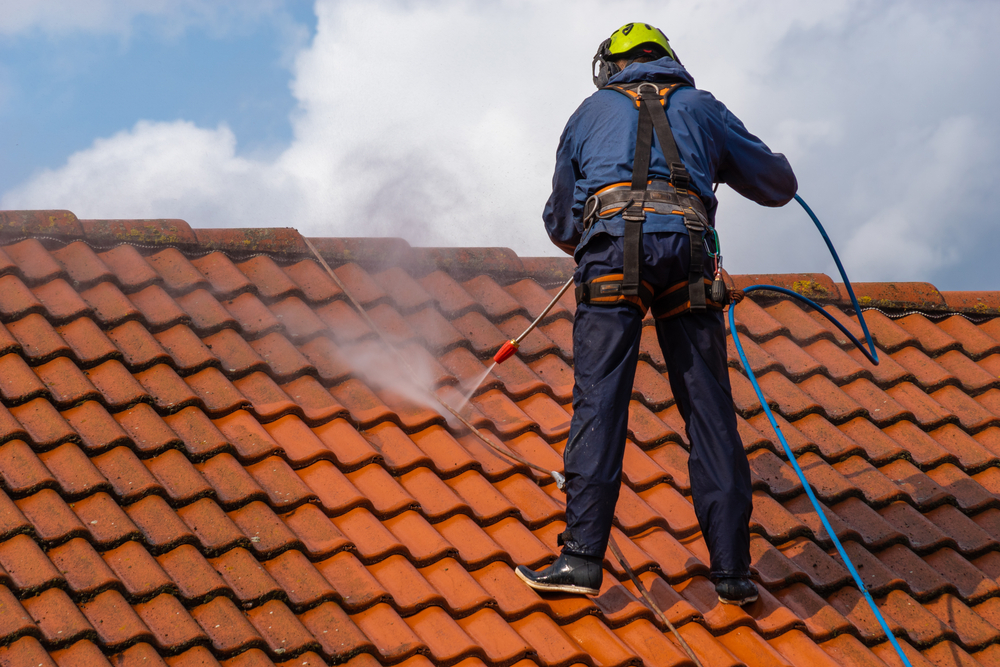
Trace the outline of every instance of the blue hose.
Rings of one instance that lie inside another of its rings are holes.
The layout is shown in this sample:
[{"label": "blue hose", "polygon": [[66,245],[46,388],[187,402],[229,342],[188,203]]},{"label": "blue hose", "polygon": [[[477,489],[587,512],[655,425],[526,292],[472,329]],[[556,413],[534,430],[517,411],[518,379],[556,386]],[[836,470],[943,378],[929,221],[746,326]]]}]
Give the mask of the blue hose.
[{"label": "blue hose", "polygon": [[[821,506],[797,461],[774,416],[751,368],[739,339],[734,316],[734,308],[731,304],[728,311],[729,324],[734,343],[743,366],[767,417],[807,495],[827,532],[882,629],[906,667],[912,667],[852,562],[830,524]],[[791,290],[773,285],[756,285],[743,289],[744,293],[762,290],[782,293],[805,302],[837,326],[874,365],[879,363],[876,348],[848,278],[835,248],[817,217],[801,197],[796,194],[795,198],[810,217],[823,237],[834,259],[847,290],[865,336],[868,349],[837,320],[815,302]]]}]

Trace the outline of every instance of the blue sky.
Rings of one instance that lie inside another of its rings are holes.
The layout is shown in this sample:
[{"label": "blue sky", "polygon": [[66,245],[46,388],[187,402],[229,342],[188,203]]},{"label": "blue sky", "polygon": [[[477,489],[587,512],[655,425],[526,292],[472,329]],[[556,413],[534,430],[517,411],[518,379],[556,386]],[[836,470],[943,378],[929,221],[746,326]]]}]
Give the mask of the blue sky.
[{"label": "blue sky", "polygon": [[293,52],[315,33],[316,17],[310,0],[295,0],[269,11],[233,17],[224,24],[164,25],[164,16],[139,14],[129,24],[126,31],[64,29],[52,32],[39,25],[13,34],[0,34],[0,135],[0,183],[6,188],[25,181],[39,170],[60,166],[71,154],[88,148],[97,137],[109,136],[141,119],[164,122],[182,118],[210,128],[225,122],[240,139],[240,151],[274,153],[290,143],[292,136],[290,116],[296,104],[289,88]]},{"label": "blue sky", "polygon": [[[997,126],[1000,3],[960,0],[944,3],[927,0],[700,0],[500,0],[488,3],[465,0],[43,0],[7,5],[0,18],[0,208],[66,208],[83,218],[183,218],[196,227],[292,226],[314,236],[401,236],[414,245],[507,246],[524,255],[557,254],[541,230],[540,213],[549,190],[555,148],[565,120],[592,89],[588,69],[596,44],[622,23],[641,19],[662,27],[700,87],[710,90],[775,150],[787,154],[799,178],[800,192],[823,219],[854,281],[924,280],[944,289],[999,289],[1000,130]],[[718,223],[729,270],[741,273],[836,272],[824,246],[802,210],[759,208],[723,188]]]}]

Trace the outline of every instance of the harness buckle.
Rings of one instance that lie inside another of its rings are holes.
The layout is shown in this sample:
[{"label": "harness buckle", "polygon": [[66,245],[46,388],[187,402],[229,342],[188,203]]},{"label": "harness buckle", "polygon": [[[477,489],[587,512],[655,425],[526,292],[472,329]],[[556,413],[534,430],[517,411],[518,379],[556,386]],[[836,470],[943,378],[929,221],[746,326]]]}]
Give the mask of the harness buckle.
[{"label": "harness buckle", "polygon": [[678,162],[670,163],[670,180],[675,189],[688,191],[690,189],[691,179],[684,165]]},{"label": "harness buckle", "polygon": [[642,199],[637,203],[634,199],[630,199],[624,206],[621,213],[623,220],[630,222],[640,222],[644,221],[646,217]]}]

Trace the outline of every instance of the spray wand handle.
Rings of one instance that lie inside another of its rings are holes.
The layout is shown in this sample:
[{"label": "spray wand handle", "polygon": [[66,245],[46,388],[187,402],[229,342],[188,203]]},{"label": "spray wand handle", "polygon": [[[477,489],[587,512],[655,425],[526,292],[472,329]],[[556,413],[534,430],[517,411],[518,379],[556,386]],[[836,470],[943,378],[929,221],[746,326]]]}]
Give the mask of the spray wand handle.
[{"label": "spray wand handle", "polygon": [[494,356],[494,363],[501,363],[514,354],[517,350],[521,341],[533,330],[537,327],[541,320],[545,317],[574,282],[572,275],[549,303],[535,319],[517,338],[507,341]]}]

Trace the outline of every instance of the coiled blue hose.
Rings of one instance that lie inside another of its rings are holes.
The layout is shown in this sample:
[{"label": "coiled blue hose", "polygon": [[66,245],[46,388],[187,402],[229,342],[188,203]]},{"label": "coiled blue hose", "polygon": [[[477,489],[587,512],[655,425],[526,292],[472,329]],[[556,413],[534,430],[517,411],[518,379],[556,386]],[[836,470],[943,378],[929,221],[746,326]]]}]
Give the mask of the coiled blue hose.
[{"label": "coiled blue hose", "polygon": [[[734,315],[734,307],[730,306],[728,313],[730,331],[742,364],[761,404],[763,409],[808,497],[827,532],[882,629],[906,667],[913,667],[899,644],[829,522],[812,488],[799,465],[796,458],[779,427],[746,357],[737,332]],[[763,290],[782,293],[806,303],[829,320],[875,365],[879,363],[876,349],[851,285],[838,255],[824,228],[817,217],[801,197],[796,194],[795,199],[812,219],[826,243],[842,277],[866,340],[867,348],[842,324],[815,302],[789,289],[771,285],[756,285],[743,289],[744,293]]]}]

